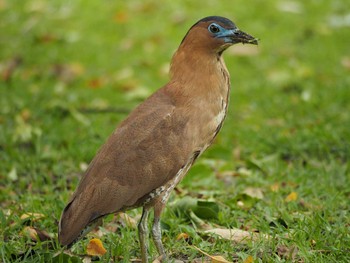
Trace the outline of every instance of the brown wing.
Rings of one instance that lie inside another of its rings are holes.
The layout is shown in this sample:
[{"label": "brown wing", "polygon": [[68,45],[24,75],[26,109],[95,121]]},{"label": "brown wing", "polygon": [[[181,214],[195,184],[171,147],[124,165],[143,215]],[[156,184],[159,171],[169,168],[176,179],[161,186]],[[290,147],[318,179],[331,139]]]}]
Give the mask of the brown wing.
[{"label": "brown wing", "polygon": [[165,94],[162,88],[133,111],[129,116],[116,130],[102,147],[89,166],[73,196],[63,212],[60,221],[59,238],[61,245],[67,245],[73,242],[80,234],[85,227],[95,219],[108,214],[134,206],[141,199],[155,189],[163,185],[174,176],[190,157],[193,151],[192,147],[183,143],[186,136],[186,119],[180,109],[175,107],[170,97]]}]

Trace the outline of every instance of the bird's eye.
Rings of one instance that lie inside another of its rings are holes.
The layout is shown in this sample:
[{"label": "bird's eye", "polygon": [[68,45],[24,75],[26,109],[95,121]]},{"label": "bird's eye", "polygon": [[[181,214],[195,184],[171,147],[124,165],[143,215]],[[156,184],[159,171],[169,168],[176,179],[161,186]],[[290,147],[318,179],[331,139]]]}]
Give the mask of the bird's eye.
[{"label": "bird's eye", "polygon": [[209,25],[209,28],[208,28],[210,32],[215,34],[216,33],[220,32],[220,30],[219,26],[213,23],[214,24]]}]

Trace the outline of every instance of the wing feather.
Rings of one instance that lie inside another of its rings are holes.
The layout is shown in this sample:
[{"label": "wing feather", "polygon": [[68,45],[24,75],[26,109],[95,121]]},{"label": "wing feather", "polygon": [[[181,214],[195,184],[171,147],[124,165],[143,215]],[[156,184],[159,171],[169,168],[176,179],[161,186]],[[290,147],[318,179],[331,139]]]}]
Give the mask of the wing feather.
[{"label": "wing feather", "polygon": [[80,234],[86,226],[99,217],[135,206],[139,200],[171,179],[181,168],[192,154],[190,146],[185,144],[187,120],[180,108],[176,107],[170,97],[161,89],[134,110],[125,121],[123,121],[99,151],[88,167],[70,201],[64,210],[60,219],[59,239],[62,245],[67,245],[73,242]]}]

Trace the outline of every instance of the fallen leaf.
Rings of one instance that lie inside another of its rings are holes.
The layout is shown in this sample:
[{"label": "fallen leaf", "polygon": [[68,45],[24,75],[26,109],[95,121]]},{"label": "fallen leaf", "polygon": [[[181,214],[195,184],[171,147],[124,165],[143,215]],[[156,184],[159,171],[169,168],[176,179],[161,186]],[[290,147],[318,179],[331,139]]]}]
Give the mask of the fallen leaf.
[{"label": "fallen leaf", "polygon": [[283,245],[281,245],[277,247],[277,254],[281,257],[285,259],[292,260],[294,261],[298,253],[298,248],[295,246],[288,247]]},{"label": "fallen leaf", "polygon": [[246,188],[243,192],[245,194],[253,198],[259,199],[263,199],[264,195],[263,196],[263,192],[261,188],[257,188],[250,187]]},{"label": "fallen leaf", "polygon": [[124,11],[120,11],[116,13],[115,14],[113,18],[114,21],[119,24],[123,24],[127,22],[128,22],[129,18],[128,13],[127,13]]},{"label": "fallen leaf", "polygon": [[[63,82],[68,83],[72,81],[83,74],[85,70],[84,66],[78,62],[74,62],[70,64],[56,64],[52,66],[52,71],[53,75]],[[91,82],[87,83],[90,84],[90,83]]]},{"label": "fallen leaf", "polygon": [[87,84],[88,86],[89,87],[93,89],[98,89],[102,87],[103,86],[102,79],[98,78],[94,78],[94,79],[89,80]]},{"label": "fallen leaf", "polygon": [[18,176],[16,167],[12,167],[12,168],[8,174],[7,176],[9,180],[10,179],[11,181],[15,181],[18,180]]},{"label": "fallen leaf", "polygon": [[86,171],[89,165],[87,164],[89,163],[84,162],[80,162],[79,165],[79,167],[82,172]]},{"label": "fallen leaf", "polygon": [[206,256],[210,258],[211,258],[211,262],[214,263],[231,263],[231,262],[226,260],[224,257],[220,256],[213,256],[207,253],[195,246],[191,246]]},{"label": "fallen leaf", "polygon": [[284,12],[299,14],[303,11],[302,5],[298,2],[297,1],[293,1],[289,0],[289,1],[278,2],[277,8],[281,11]]},{"label": "fallen leaf", "polygon": [[16,69],[21,65],[23,61],[21,57],[15,57],[9,61],[1,73],[1,76],[2,80],[6,82],[11,80],[12,77]]},{"label": "fallen leaf", "polygon": [[245,205],[243,201],[239,200],[238,202],[237,200],[237,206],[242,207],[242,209]]},{"label": "fallen leaf", "polygon": [[36,231],[33,227],[27,226],[22,230],[22,232],[23,234],[30,237],[33,241],[38,241],[38,236]]},{"label": "fallen leaf", "polygon": [[35,39],[38,43],[42,44],[46,44],[55,42],[59,41],[59,37],[55,35],[48,33],[46,34],[36,36],[36,39]]},{"label": "fallen leaf", "polygon": [[344,57],[341,59],[341,63],[343,67],[349,70],[350,70],[350,57]]},{"label": "fallen leaf", "polygon": [[34,227],[28,226],[26,226],[22,231],[23,234],[31,238],[31,240],[36,242],[39,241],[43,242],[41,241],[51,240],[52,238],[50,234],[45,231],[39,229]]},{"label": "fallen leaf", "polygon": [[263,238],[267,239],[270,237],[268,235],[245,231],[240,229],[234,228],[230,229],[218,228],[215,228],[204,231],[204,233],[211,234],[215,234],[224,239],[230,240],[239,243],[243,243],[249,240],[251,241],[255,241],[261,239],[259,238]]},{"label": "fallen leaf", "polygon": [[349,27],[350,25],[350,13],[346,13],[348,14],[338,15],[333,15],[329,17],[329,23],[331,26],[332,27]]},{"label": "fallen leaf", "polygon": [[240,167],[237,171],[237,175],[235,176],[250,176],[252,175],[252,171],[244,167]]},{"label": "fallen leaf", "polygon": [[242,262],[245,263],[253,263],[254,262],[254,258],[250,255]]},{"label": "fallen leaf", "polygon": [[211,256],[212,262],[213,263],[230,263],[230,261],[228,261],[224,258],[221,256]]},{"label": "fallen leaf", "polygon": [[37,234],[37,236],[41,242],[53,239],[53,235],[51,234],[50,234],[44,230],[40,230],[40,229],[34,227],[35,230]]},{"label": "fallen leaf", "polygon": [[285,199],[286,202],[296,201],[298,197],[298,194],[295,192],[291,192]]},{"label": "fallen leaf", "polygon": [[28,123],[26,123],[26,121],[21,114],[17,114],[15,118],[16,124],[15,131],[14,129],[13,137],[14,141],[23,143],[27,143],[31,142],[34,138],[38,138],[42,135],[42,131],[40,128],[36,127],[33,126]]},{"label": "fallen leaf", "polygon": [[97,238],[94,238],[90,240],[87,246],[87,254],[93,256],[100,256],[104,255],[107,251],[104,247],[102,242],[101,240]]},{"label": "fallen leaf", "polygon": [[279,183],[274,183],[274,184],[270,186],[270,190],[273,192],[278,192],[280,187]]},{"label": "fallen leaf", "polygon": [[82,75],[85,71],[85,67],[81,63],[77,62],[73,62],[69,64],[68,63],[68,68],[73,75],[78,76]]},{"label": "fallen leaf", "polygon": [[185,239],[185,240],[189,238],[189,235],[186,233],[180,233],[176,238],[177,241],[181,239]]},{"label": "fallen leaf", "polygon": [[45,217],[45,215],[40,213],[36,213],[28,212],[29,213],[25,213],[21,215],[20,219],[23,220],[29,219],[34,222],[39,220]]},{"label": "fallen leaf", "polygon": [[91,123],[89,119],[74,108],[69,108],[69,112],[74,119],[85,126],[89,126]]},{"label": "fallen leaf", "polygon": [[138,224],[137,220],[136,220],[127,214],[125,213],[121,212],[119,213],[118,214],[118,215],[122,221],[127,227],[136,229],[137,228],[137,224]]},{"label": "fallen leaf", "polygon": [[31,115],[32,115],[30,110],[26,108],[25,108],[20,112],[21,118],[22,118],[24,122],[26,122],[30,119]]}]

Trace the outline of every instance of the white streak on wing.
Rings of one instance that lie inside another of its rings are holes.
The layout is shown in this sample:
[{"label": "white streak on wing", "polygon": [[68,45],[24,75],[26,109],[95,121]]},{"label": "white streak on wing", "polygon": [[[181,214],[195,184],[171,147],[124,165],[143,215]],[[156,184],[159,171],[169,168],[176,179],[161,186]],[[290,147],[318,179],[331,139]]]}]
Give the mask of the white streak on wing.
[{"label": "white streak on wing", "polygon": [[223,121],[225,117],[226,113],[226,105],[227,107],[226,103],[223,98],[221,99],[222,103],[222,108],[220,112],[219,112],[217,116],[215,116],[215,124],[217,128]]},{"label": "white streak on wing", "polygon": [[188,163],[179,170],[175,176],[167,185],[169,187],[167,187],[163,196],[161,200],[162,203],[166,203],[168,199],[171,192],[175,187],[187,173],[192,164],[193,160],[191,159]]}]

